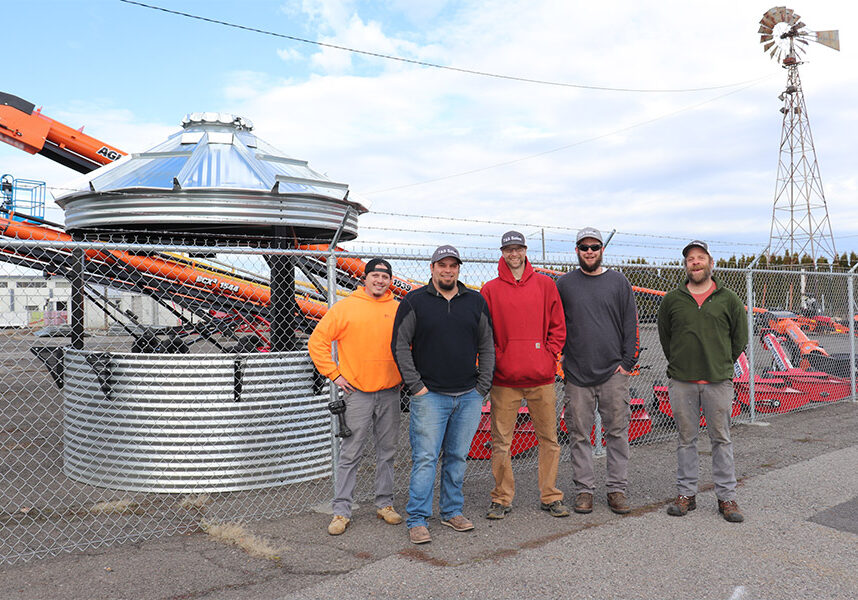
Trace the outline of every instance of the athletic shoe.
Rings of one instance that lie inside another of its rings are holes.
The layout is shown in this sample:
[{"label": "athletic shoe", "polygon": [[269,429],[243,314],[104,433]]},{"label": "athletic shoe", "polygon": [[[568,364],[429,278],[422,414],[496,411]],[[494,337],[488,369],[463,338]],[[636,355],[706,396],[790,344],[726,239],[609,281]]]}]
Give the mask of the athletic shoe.
[{"label": "athletic shoe", "polygon": [[541,503],[540,506],[541,510],[547,511],[554,517],[566,517],[570,515],[570,513],[567,507],[559,500],[549,503]]},{"label": "athletic shoe", "polygon": [[503,505],[496,502],[492,502],[486,516],[487,519],[498,520],[503,519],[506,515],[510,513],[512,509],[511,506]]}]

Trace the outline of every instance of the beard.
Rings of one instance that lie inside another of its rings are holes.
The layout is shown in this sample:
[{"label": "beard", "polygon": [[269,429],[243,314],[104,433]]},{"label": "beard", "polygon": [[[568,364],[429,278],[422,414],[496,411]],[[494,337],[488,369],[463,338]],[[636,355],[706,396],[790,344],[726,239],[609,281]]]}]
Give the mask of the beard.
[{"label": "beard", "polygon": [[700,269],[695,271],[688,269],[686,269],[687,276],[690,281],[696,284],[702,283],[710,279],[712,274],[712,269],[708,264]]},{"label": "beard", "polygon": [[438,281],[437,284],[440,289],[444,291],[451,291],[455,289],[456,287],[456,281],[453,281],[449,283],[445,283],[442,281]]},{"label": "beard", "polygon": [[601,266],[602,262],[602,256],[600,255],[588,264],[583,257],[579,257],[579,268],[584,271],[588,273],[593,273],[597,271]]}]

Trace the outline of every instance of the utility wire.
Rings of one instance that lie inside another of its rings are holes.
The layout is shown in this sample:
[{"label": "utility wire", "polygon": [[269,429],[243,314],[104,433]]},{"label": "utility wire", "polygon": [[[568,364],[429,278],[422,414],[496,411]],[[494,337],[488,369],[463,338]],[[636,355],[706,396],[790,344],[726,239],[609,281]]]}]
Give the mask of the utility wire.
[{"label": "utility wire", "polygon": [[446,180],[465,176],[529,160],[568,149],[644,126],[700,107],[723,98],[750,88],[775,75],[769,75],[742,87],[698,103],[681,108],[675,111],[629,125],[624,127],[558,147],[522,157],[473,169],[439,177],[379,190],[360,192],[365,196],[384,193]]},{"label": "utility wire", "polygon": [[601,91],[649,93],[681,93],[716,90],[740,86],[760,81],[766,78],[761,78],[722,85],[695,88],[659,89],[612,87],[567,83],[500,74],[456,67],[352,48],[344,46],[297,37],[202,16],[135,1],[131,0],[119,0],[120,2],[179,16],[233,28],[294,41],[382,59],[391,60],[414,65],[451,71],[470,75],[543,85]]}]

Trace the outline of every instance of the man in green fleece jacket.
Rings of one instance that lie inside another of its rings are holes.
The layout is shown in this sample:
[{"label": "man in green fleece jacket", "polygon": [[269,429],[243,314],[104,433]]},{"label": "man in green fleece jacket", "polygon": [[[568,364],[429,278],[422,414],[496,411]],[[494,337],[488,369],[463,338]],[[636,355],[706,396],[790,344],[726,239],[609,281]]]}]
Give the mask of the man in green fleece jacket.
[{"label": "man in green fleece jacket", "polygon": [[679,433],[677,452],[677,478],[678,496],[667,508],[668,515],[683,516],[696,508],[699,462],[697,446],[699,413],[702,408],[712,448],[712,472],[719,511],[728,522],[742,522],[744,518],[736,502],[736,482],[732,444],[730,437],[730,420],[733,397],[733,364],[744,350],[748,340],[747,317],[743,304],[736,294],[711,275],[715,264],[704,241],[693,240],[683,250],[687,280],[664,297],[658,313],[658,334],[668,365],[670,403]]}]

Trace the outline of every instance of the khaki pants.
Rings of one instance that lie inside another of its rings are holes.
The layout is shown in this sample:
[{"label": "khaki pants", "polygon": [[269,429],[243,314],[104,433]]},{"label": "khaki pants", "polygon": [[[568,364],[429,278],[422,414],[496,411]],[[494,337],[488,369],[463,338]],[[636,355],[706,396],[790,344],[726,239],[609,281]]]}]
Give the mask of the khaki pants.
[{"label": "khaki pants", "polygon": [[595,410],[599,411],[605,432],[606,452],[606,492],[626,492],[628,478],[630,406],[629,376],[617,372],[603,384],[587,387],[579,387],[567,381],[565,388],[565,420],[570,438],[570,454],[575,493],[595,493],[595,477],[590,436],[595,422]]},{"label": "khaki pants", "polygon": [[553,383],[543,386],[528,388],[516,388],[493,386],[491,392],[492,469],[496,484],[491,493],[491,500],[506,506],[511,505],[515,492],[515,484],[510,455],[510,447],[514,433],[514,429],[522,398],[526,399],[529,412],[539,444],[538,449],[538,484],[542,503],[549,503],[563,499],[563,493],[556,486],[560,449],[557,439],[556,412],[556,397]]}]

